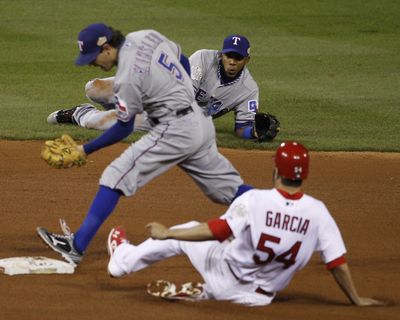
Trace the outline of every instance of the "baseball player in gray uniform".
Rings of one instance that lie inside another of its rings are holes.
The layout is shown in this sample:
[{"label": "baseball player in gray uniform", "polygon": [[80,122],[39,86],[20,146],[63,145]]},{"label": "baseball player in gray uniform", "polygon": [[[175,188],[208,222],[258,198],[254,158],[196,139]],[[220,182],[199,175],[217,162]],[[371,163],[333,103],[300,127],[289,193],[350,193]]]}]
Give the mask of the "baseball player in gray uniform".
[{"label": "baseball player in gray uniform", "polygon": [[[237,34],[226,36],[221,51],[204,49],[196,51],[189,59],[191,68],[187,71],[191,74],[195,94],[195,98],[199,105],[205,110],[207,114],[215,118],[219,117],[232,110],[235,114],[235,131],[238,136],[247,139],[255,138],[253,125],[256,111],[258,111],[259,89],[246,66],[250,59],[250,43],[246,37]],[[72,123],[83,127],[102,130],[106,130],[116,122],[115,97],[113,90],[114,82],[114,77],[90,80],[85,86],[86,97],[91,101],[102,105],[106,110],[99,110],[94,105],[87,103],[68,109],[55,111],[48,116],[48,122],[53,124],[62,123]],[[148,123],[146,113],[136,115],[134,130],[146,131],[151,127]]]},{"label": "baseball player in gray uniform", "polygon": [[88,26],[79,33],[78,41],[80,54],[75,63],[79,65],[93,65],[107,71],[118,65],[114,83],[114,89],[116,100],[117,122],[97,138],[78,147],[84,156],[97,150],[120,141],[132,133],[136,115],[146,111],[151,128],[149,132],[129,147],[105,169],[100,180],[100,188],[79,230],[72,235],[64,225],[64,235],[53,234],[44,228],[37,228],[38,234],[50,248],[59,253],[67,260],[76,263],[80,262],[84,252],[97,231],[114,209],[121,195],[130,196],[151,180],[176,165],[186,171],[209,198],[218,203],[228,204],[236,197],[252,187],[244,185],[240,175],[227,159],[218,152],[215,140],[215,129],[211,118],[205,115],[194,99],[194,93],[192,83],[188,73],[184,71],[185,60],[178,45],[155,30],[144,30],[131,33],[124,37],[121,33],[99,22]]},{"label": "baseball player in gray uniform", "polygon": [[231,302],[253,306],[269,305],[277,293],[286,287],[294,275],[306,265],[315,250],[321,253],[321,258],[345,294],[354,305],[361,306],[380,305],[384,302],[369,298],[360,297],[354,285],[345,257],[346,250],[338,227],[324,204],[301,191],[302,181],[307,178],[309,165],[309,152],[301,143],[286,141],[277,148],[275,155],[275,167],[273,173],[274,188],[266,190],[250,190],[235,200],[223,216],[204,223],[192,222],[170,228],[155,222],[146,225],[151,237],[139,245],[130,244],[122,227],[113,227],[108,238],[108,249],[110,256],[108,271],[111,276],[120,277],[140,270],[160,260],[182,254],[187,255],[193,265],[203,278],[205,283],[186,283],[180,287],[171,282],[160,280],[150,284],[147,289],[150,294],[167,299],[199,300],[206,299],[226,300]]},{"label": "baseball player in gray uniform", "polygon": [[231,35],[225,38],[222,50],[220,52],[215,50],[201,50],[197,51],[190,57],[191,75],[195,92],[195,98],[199,105],[205,109],[209,115],[215,119],[233,110],[235,114],[235,130],[236,134],[244,138],[249,139],[254,138],[253,128],[254,116],[258,110],[259,90],[257,83],[255,82],[246,66],[250,59],[250,44],[246,37],[239,35]]}]

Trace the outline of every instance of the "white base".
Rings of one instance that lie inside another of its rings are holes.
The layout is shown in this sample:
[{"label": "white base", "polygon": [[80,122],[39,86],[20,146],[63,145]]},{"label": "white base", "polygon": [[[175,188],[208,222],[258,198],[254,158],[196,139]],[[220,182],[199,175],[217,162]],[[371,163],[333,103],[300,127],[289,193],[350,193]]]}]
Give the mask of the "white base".
[{"label": "white base", "polygon": [[0,259],[0,272],[9,275],[32,274],[70,274],[74,273],[76,265],[72,264],[66,262],[45,257],[41,256],[34,256],[30,257],[17,257],[2,259]]}]

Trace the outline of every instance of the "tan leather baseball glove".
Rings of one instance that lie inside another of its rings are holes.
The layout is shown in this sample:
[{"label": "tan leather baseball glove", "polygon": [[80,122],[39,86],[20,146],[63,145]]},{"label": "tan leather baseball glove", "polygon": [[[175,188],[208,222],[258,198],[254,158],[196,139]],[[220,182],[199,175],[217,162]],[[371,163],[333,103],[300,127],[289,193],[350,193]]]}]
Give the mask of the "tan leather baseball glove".
[{"label": "tan leather baseball glove", "polygon": [[84,152],[78,149],[76,142],[67,134],[63,134],[60,138],[54,140],[50,140],[46,141],[44,146],[41,152],[41,158],[45,161],[51,166],[57,168],[69,168],[75,166],[81,166],[86,164],[86,156]]}]

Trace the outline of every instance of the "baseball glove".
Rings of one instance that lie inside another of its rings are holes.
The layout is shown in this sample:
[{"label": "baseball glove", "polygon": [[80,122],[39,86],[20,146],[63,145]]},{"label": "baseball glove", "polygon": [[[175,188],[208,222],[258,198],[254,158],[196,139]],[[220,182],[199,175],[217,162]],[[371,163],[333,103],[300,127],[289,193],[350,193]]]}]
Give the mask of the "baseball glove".
[{"label": "baseball glove", "polygon": [[41,158],[47,162],[51,166],[57,168],[69,168],[73,166],[83,166],[86,162],[86,155],[78,149],[75,141],[68,135],[64,134],[59,138],[54,140],[50,140],[46,141],[41,153]]},{"label": "baseball glove", "polygon": [[274,116],[270,114],[266,113],[256,113],[255,117],[254,126],[254,134],[258,142],[269,142],[273,140],[276,136],[280,130],[280,123],[278,119]]}]

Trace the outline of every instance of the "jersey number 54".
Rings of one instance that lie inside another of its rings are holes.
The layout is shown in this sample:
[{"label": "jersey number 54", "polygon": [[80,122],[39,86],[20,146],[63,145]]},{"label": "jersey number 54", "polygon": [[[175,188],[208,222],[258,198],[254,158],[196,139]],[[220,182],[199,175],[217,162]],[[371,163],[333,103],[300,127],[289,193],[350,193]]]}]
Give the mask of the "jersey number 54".
[{"label": "jersey number 54", "polygon": [[280,243],[281,239],[277,237],[263,233],[262,232],[257,246],[257,250],[268,253],[268,259],[262,260],[258,254],[254,254],[253,258],[255,263],[263,265],[267,264],[275,260],[275,261],[283,264],[283,268],[286,269],[295,264],[295,260],[299,251],[301,245],[301,241],[297,241],[290,249],[283,253],[277,256],[272,248],[267,246],[267,242],[270,242],[278,244]]}]

